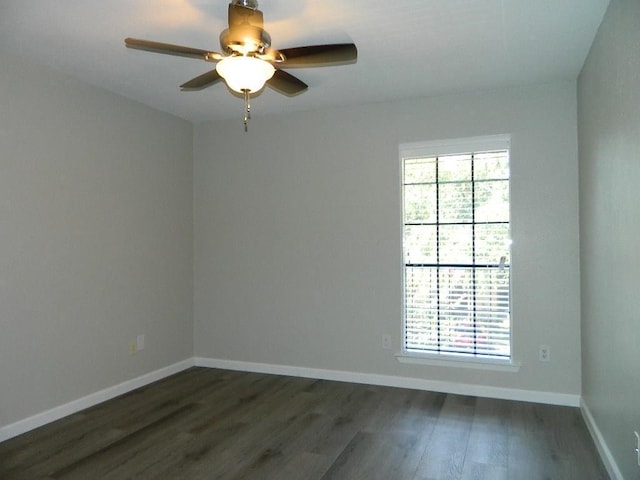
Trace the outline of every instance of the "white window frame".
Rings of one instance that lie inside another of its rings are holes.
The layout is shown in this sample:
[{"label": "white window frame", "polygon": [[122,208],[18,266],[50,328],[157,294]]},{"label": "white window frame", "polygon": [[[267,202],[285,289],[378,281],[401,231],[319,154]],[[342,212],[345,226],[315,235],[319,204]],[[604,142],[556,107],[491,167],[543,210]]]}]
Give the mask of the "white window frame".
[{"label": "white window frame", "polygon": [[[449,367],[457,367],[514,372],[519,370],[520,364],[514,360],[513,338],[514,334],[513,328],[512,293],[513,277],[510,278],[510,290],[509,295],[510,309],[509,324],[510,340],[510,356],[499,358],[480,356],[408,351],[406,347],[405,334],[405,295],[404,274],[403,272],[402,293],[402,323],[401,336],[402,351],[395,356],[401,363],[420,364]],[[400,144],[399,149],[399,156],[400,172],[403,172],[404,159],[410,158],[431,157],[485,151],[506,150],[511,153],[511,140],[510,135],[498,135]],[[401,173],[400,178],[402,195],[401,202],[401,215],[404,215],[404,192],[403,177]],[[402,258],[402,268],[404,273],[405,265],[404,258]],[[509,205],[510,211],[512,202],[510,197]],[[511,178],[509,178],[509,189],[511,186]],[[404,251],[404,240],[401,245]],[[512,221],[510,217],[509,222],[510,227]],[[400,237],[404,238],[402,230]]]}]

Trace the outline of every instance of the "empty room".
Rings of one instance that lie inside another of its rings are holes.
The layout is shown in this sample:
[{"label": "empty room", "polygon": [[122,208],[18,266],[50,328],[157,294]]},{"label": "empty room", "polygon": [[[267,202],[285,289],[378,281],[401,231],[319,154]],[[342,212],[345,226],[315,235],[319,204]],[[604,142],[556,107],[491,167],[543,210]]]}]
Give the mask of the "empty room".
[{"label": "empty room", "polygon": [[64,1],[4,0],[0,5],[0,479],[197,479],[572,480],[640,478],[640,248],[640,0],[401,0],[397,1],[171,0]]}]

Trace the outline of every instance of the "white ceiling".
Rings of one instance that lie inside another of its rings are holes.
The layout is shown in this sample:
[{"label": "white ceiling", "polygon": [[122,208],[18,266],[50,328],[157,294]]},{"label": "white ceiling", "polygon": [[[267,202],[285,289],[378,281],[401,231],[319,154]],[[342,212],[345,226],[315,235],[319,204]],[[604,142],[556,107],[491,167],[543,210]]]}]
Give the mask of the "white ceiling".
[{"label": "white ceiling", "polygon": [[[576,79],[610,0],[345,0],[260,0],[260,6],[274,48],[353,41],[359,49],[358,63],[346,66],[288,70],[311,86],[307,92],[289,99],[267,88],[251,103],[254,116],[295,111],[476,90]],[[228,119],[238,120],[242,114],[242,100],[230,94],[222,83],[196,92],[181,92],[178,85],[213,68],[213,64],[193,59],[125,49],[123,41],[126,36],[219,51],[218,35],[226,26],[227,0],[0,0],[0,52],[15,54],[64,71],[73,76],[148,105],[195,122]]]}]

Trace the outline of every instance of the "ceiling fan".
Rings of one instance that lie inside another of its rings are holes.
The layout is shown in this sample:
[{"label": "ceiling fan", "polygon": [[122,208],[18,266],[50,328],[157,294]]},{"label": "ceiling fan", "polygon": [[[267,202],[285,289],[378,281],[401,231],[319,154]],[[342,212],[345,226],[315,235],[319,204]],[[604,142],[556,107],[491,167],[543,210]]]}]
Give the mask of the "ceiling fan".
[{"label": "ceiling fan", "polygon": [[180,86],[183,91],[201,90],[223,80],[231,90],[242,95],[245,101],[244,118],[244,126],[246,132],[250,114],[250,98],[266,85],[287,96],[293,96],[303,92],[309,87],[306,83],[280,68],[328,66],[355,63],[357,59],[357,49],[354,43],[325,44],[290,48],[278,50],[271,48],[271,36],[263,29],[263,14],[258,8],[258,0],[232,0],[228,7],[228,27],[220,35],[220,43],[223,53],[164,43],[133,38],[125,38],[125,45],[130,48],[158,53],[195,58],[216,63],[216,68],[188,81]]}]

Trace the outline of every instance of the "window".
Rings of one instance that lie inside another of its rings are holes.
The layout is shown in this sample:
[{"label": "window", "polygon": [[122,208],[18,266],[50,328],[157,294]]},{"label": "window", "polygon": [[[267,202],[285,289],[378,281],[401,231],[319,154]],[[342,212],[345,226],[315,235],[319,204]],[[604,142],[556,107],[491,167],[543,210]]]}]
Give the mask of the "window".
[{"label": "window", "polygon": [[431,354],[472,359],[511,359],[510,268],[509,138],[504,136],[475,138],[452,142],[402,145],[401,150],[403,206],[404,310],[403,335],[403,352],[410,354]]}]

